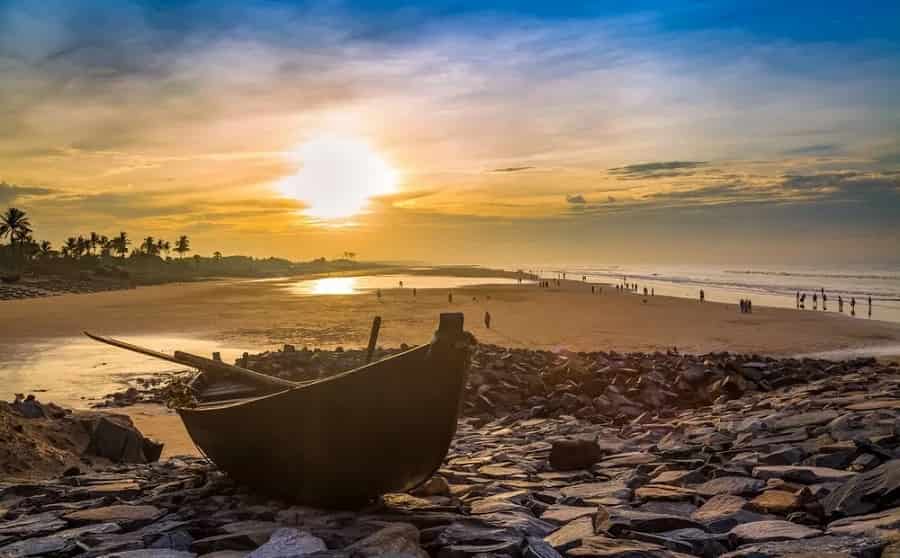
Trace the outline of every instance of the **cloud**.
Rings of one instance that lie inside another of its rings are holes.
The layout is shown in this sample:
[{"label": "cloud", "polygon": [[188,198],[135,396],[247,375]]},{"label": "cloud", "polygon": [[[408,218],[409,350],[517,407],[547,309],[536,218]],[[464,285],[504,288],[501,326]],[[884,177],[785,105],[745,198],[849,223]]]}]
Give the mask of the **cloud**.
[{"label": "cloud", "polygon": [[532,166],[516,166],[512,167],[496,168],[487,172],[496,173],[512,173],[524,171],[536,168]]},{"label": "cloud", "polygon": [[624,179],[642,179],[665,178],[689,175],[693,174],[693,170],[707,165],[707,162],[701,161],[665,161],[663,162],[657,162],[634,164],[621,167],[617,167],[608,169],[610,174],[615,175]]},{"label": "cloud", "polygon": [[21,198],[38,197],[47,196],[55,193],[56,191],[52,189],[40,187],[20,186],[4,182],[0,182],[0,206],[7,204],[11,204],[15,201]]},{"label": "cloud", "polygon": [[789,156],[818,156],[833,155],[841,153],[844,150],[840,144],[826,143],[822,144],[816,144],[793,148],[783,151],[783,154]]},{"label": "cloud", "polygon": [[587,203],[587,202],[584,196],[580,194],[573,195],[566,195],[566,199],[567,203],[574,205],[583,205]]}]

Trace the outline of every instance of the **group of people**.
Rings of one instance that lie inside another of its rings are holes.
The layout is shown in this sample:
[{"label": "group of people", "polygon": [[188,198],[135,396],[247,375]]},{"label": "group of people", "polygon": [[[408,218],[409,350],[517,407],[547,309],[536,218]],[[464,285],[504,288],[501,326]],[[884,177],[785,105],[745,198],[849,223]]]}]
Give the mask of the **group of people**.
[{"label": "group of people", "polygon": [[740,309],[741,313],[752,313],[752,301],[749,299],[740,299]]},{"label": "group of people", "polygon": [[[813,292],[811,297],[813,310],[818,310],[818,303],[820,299],[822,303],[822,310],[827,311],[828,296],[822,287],[819,292]],[[807,294],[796,291],[796,307],[799,309],[805,309],[806,306]],[[849,303],[851,316],[855,316],[856,298],[851,296]],[[842,295],[838,295],[838,311],[844,313],[844,300]],[[867,296],[868,316],[871,317],[872,313],[872,297]]]}]

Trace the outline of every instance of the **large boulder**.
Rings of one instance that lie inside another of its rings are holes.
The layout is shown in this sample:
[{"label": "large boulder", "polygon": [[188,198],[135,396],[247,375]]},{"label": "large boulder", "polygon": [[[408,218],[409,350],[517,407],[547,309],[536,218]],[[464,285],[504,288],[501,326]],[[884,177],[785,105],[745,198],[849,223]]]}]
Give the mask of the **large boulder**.
[{"label": "large boulder", "polygon": [[93,422],[90,441],[87,449],[87,453],[119,462],[134,463],[145,463],[159,460],[163,445],[145,437],[126,420],[116,420],[112,417],[102,416]]},{"label": "large boulder", "polygon": [[867,472],[859,474],[846,482],[827,496],[823,502],[823,506],[828,516],[849,516],[865,514],[892,507],[900,503],[900,460],[891,460]]}]

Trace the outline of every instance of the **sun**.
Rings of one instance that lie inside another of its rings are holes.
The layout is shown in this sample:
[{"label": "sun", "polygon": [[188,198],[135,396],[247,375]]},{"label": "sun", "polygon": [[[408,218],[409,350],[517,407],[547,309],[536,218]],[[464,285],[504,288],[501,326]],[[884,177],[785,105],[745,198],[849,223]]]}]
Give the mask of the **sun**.
[{"label": "sun", "polygon": [[301,165],[297,173],[281,180],[276,186],[283,195],[305,202],[306,206],[303,212],[314,218],[324,220],[338,220],[350,218],[363,212],[371,198],[397,192],[398,173],[386,160],[366,142],[360,139],[331,136],[323,136],[304,143],[290,153],[290,159]]}]

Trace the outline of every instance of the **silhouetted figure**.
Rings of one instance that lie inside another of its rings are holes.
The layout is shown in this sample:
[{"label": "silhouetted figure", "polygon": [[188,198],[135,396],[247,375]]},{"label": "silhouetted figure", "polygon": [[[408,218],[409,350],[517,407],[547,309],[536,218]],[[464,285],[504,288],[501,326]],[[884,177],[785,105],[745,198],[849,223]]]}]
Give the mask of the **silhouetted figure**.
[{"label": "silhouetted figure", "polygon": [[655,296],[655,293],[654,288],[651,288],[651,296]]},{"label": "silhouetted figure", "polygon": [[749,298],[747,301],[747,311],[748,313],[752,313],[752,302]]},{"label": "silhouetted figure", "polygon": [[452,305],[453,300],[453,296],[452,291],[450,292],[448,292],[448,303],[451,303]]},{"label": "silhouetted figure", "polygon": [[796,293],[796,308],[800,309],[800,293],[798,290]]},{"label": "silhouetted figure", "polygon": [[827,311],[827,295],[823,293],[822,295],[823,311]]},{"label": "silhouetted figure", "polygon": [[814,292],[813,295],[813,310],[817,310],[818,296],[818,294]]},{"label": "silhouetted figure", "polygon": [[377,297],[378,300],[380,301],[382,297],[382,293],[380,289],[377,289],[376,293]]},{"label": "silhouetted figure", "polygon": [[703,289],[700,289],[699,294],[700,303],[705,301],[705,293]]},{"label": "silhouetted figure", "polygon": [[484,316],[484,320],[485,326],[488,329],[492,328],[491,327],[491,315],[489,311],[486,311]]},{"label": "silhouetted figure", "polygon": [[647,296],[648,292],[648,290],[645,286],[643,289],[643,295],[646,296]]},{"label": "silhouetted figure", "polygon": [[592,285],[591,288],[591,293],[594,294],[595,292],[595,286]]},{"label": "silhouetted figure", "polygon": [[402,280],[400,280],[399,283],[399,287],[402,289],[404,286],[404,284]]},{"label": "silhouetted figure", "polygon": [[850,304],[851,312],[851,316],[855,316],[855,306],[856,304],[855,297],[851,297]]},{"label": "silhouetted figure", "polygon": [[412,292],[414,297],[416,297],[417,293],[417,289],[415,288],[414,287]]},{"label": "silhouetted figure", "polygon": [[740,299],[739,305],[740,307],[740,311],[741,313],[745,313],[746,309],[745,305],[745,301],[744,299]]},{"label": "silhouetted figure", "polygon": [[838,307],[840,313],[843,313],[843,299],[841,295],[839,295],[838,301],[839,307],[839,309]]},{"label": "silhouetted figure", "polygon": [[871,296],[868,296],[868,316],[871,317],[872,313],[872,300]]}]

